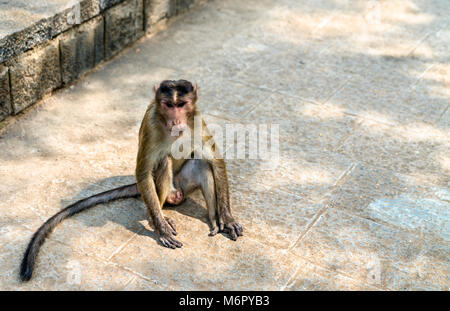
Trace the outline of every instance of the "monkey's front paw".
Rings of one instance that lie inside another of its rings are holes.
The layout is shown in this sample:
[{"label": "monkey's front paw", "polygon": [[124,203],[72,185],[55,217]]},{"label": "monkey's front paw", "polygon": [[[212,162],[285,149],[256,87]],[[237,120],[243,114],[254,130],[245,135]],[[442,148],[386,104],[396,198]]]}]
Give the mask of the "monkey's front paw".
[{"label": "monkey's front paw", "polygon": [[177,240],[170,234],[163,234],[159,235],[159,240],[163,246],[173,249],[182,247],[183,245],[182,243]]},{"label": "monkey's front paw", "polygon": [[243,230],[242,226],[238,223],[234,221],[230,221],[230,222],[223,224],[221,224],[221,231],[225,232],[229,234],[231,239],[235,241],[237,240],[238,236],[242,236],[243,234]]},{"label": "monkey's front paw", "polygon": [[165,217],[166,222],[163,226],[158,232],[159,240],[163,246],[173,249],[182,247],[183,244],[174,238],[173,236],[177,234],[173,220],[167,217]]},{"label": "monkey's front paw", "polygon": [[177,235],[177,233],[174,221],[170,218],[165,216],[164,218],[168,224],[171,228],[172,229],[171,232],[173,235]]}]

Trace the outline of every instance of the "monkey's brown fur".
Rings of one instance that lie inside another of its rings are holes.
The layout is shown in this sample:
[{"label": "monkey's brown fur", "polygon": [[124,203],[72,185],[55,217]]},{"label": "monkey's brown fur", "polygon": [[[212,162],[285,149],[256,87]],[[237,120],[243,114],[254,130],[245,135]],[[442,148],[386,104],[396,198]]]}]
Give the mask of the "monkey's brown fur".
[{"label": "monkey's brown fur", "polygon": [[[117,199],[141,196],[146,204],[149,218],[153,223],[156,232],[162,245],[171,248],[181,247],[182,243],[173,238],[177,234],[173,220],[163,216],[161,210],[165,202],[173,204],[180,204],[184,198],[197,188],[201,189],[206,202],[211,228],[210,235],[214,235],[221,231],[227,231],[233,241],[242,235],[243,228],[234,219],[231,213],[227,175],[224,159],[174,159],[170,154],[171,146],[174,141],[169,132],[177,126],[189,127],[192,132],[194,125],[194,116],[200,115],[196,107],[197,95],[197,87],[185,80],[171,81],[165,80],[155,90],[155,98],[149,106],[142,122],[139,134],[139,146],[136,169],[136,183],[104,192],[76,202],[62,210],[47,220],[34,234],[25,252],[20,269],[20,277],[22,281],[27,281],[31,278],[35,260],[40,246],[54,227],[66,218],[96,205]],[[211,142],[212,137],[208,133],[205,123],[202,121],[202,142]],[[215,147],[212,143],[210,154],[213,154]]]},{"label": "monkey's brown fur", "polygon": [[[163,82],[159,88],[155,88],[155,98],[149,106],[142,122],[139,134],[139,149],[137,159],[136,176],[138,189],[147,207],[148,215],[152,220],[162,245],[172,248],[183,246],[173,236],[177,234],[172,222],[167,220],[162,214],[161,209],[168,196],[173,191],[172,174],[173,176],[171,149],[172,138],[165,133],[164,126],[168,121],[162,106],[164,101],[169,101],[171,105],[177,107],[179,102],[184,102],[185,104],[179,117],[193,132],[194,128],[194,116],[200,115],[196,107],[197,95],[197,90],[196,86],[190,88],[190,82],[184,80]],[[227,174],[224,159],[204,159],[212,172],[214,186],[213,190],[203,187],[202,190],[204,197],[215,196],[215,207],[208,206],[212,229],[210,234],[214,234],[225,229],[229,232],[232,239],[236,240],[238,236],[242,234],[242,227],[236,223],[231,215]],[[204,143],[212,139],[207,130],[204,122],[202,122],[202,142]],[[186,84],[189,91],[184,94],[179,94],[176,87]],[[163,88],[165,83],[175,90],[165,93]],[[182,168],[188,160],[181,161],[177,160],[177,166]],[[218,228],[215,219],[211,219],[212,215],[218,212]],[[187,189],[180,189],[185,196]],[[202,187],[202,181],[196,186]],[[211,190],[216,195],[210,195]],[[164,169],[157,169],[162,165]],[[202,175],[207,174],[204,169]]]}]

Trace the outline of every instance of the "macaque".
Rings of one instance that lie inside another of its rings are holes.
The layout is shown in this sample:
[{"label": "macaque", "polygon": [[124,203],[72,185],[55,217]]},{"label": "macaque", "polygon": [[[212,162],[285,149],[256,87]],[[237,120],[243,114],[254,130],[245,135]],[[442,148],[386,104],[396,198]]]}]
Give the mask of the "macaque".
[{"label": "macaque", "polygon": [[[213,236],[220,232],[226,232],[233,241],[243,234],[243,228],[234,218],[231,212],[227,174],[224,160],[213,157],[216,146],[212,143],[207,157],[203,150],[199,154],[204,156],[200,157],[194,156],[195,150],[186,158],[172,157],[172,144],[185,135],[189,135],[194,132],[194,117],[200,117],[200,113],[196,107],[198,95],[197,85],[185,80],[164,80],[159,86],[154,87],[155,96],[148,108],[143,119],[139,133],[139,145],[136,169],[136,183],[127,185],[92,196],[74,203],[59,212],[47,220],[34,234],[25,252],[20,269],[20,277],[22,281],[28,281],[32,275],[35,259],[42,243],[55,226],[67,218],[77,213],[99,204],[122,198],[141,197],[145,203],[150,224],[152,224],[160,242],[163,246],[174,249],[182,247],[182,243],[174,238],[177,234],[174,221],[162,214],[162,209],[165,204],[174,205],[180,205],[190,193],[197,189],[201,190],[205,200],[211,227],[209,235]],[[206,128],[206,124],[202,120],[201,133],[201,143],[211,142],[212,137]]]}]

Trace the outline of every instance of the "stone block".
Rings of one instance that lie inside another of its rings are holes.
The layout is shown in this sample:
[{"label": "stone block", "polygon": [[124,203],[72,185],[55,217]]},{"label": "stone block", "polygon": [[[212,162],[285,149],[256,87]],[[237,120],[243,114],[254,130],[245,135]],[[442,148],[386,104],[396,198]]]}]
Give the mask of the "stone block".
[{"label": "stone block", "polygon": [[98,16],[90,21],[72,29],[62,35],[59,40],[60,44],[62,75],[62,79],[63,83],[67,83],[77,78],[82,74],[97,65],[104,57],[104,44],[103,40],[104,28],[103,16]]},{"label": "stone block", "polygon": [[12,106],[14,114],[33,104],[45,95],[61,85],[61,79],[60,62],[58,44],[58,40],[52,40],[10,60],[6,64],[10,70],[12,102]]},{"label": "stone block", "polygon": [[53,16],[51,20],[52,24],[51,29],[51,37],[54,37],[59,34],[71,28],[83,23],[87,21],[95,16],[100,14],[100,2],[103,0],[82,0],[78,1],[72,1],[68,3],[65,10]]},{"label": "stone block", "polygon": [[106,25],[105,29],[106,33],[105,38],[105,50],[106,58],[108,59],[122,50],[143,35],[144,31],[143,32],[144,27],[143,24],[144,20],[143,11],[143,0],[128,0],[106,11],[105,16],[105,21]]},{"label": "stone block", "polygon": [[147,32],[152,32],[157,24],[163,22],[172,16],[176,15],[176,0],[144,0],[145,10],[145,28]]},{"label": "stone block", "polygon": [[176,14],[181,14],[187,11],[193,6],[200,1],[198,0],[175,0]]},{"label": "stone block", "polygon": [[[32,1],[22,1],[18,3],[4,4],[0,9],[0,18],[4,23],[0,28],[0,63],[9,59],[41,44],[46,41],[56,37],[59,34],[100,14],[100,0],[84,0],[70,1],[66,0],[64,1],[53,1],[50,3],[39,3],[37,4]],[[21,10],[14,9],[17,5]]]},{"label": "stone block", "polygon": [[381,225],[371,220],[365,219],[334,209],[330,209],[320,217],[314,225],[296,245],[292,250],[294,254],[302,258],[309,258],[310,262],[331,271],[336,271],[350,276],[355,281],[394,290],[441,290],[448,288],[446,279],[441,276],[446,274],[446,266],[441,264],[446,252],[448,253],[448,247],[436,247],[432,240],[428,240],[423,236],[400,230],[390,226]]},{"label": "stone block", "polygon": [[1,121],[11,114],[12,111],[10,99],[10,92],[9,77],[8,68],[1,65],[0,66],[0,121]]},{"label": "stone block", "polygon": [[46,20],[42,20],[21,31],[18,31],[5,37],[0,39],[0,62],[3,62],[7,60],[16,55],[20,55],[22,52],[32,48],[37,45],[50,39],[51,29],[51,23]]},{"label": "stone block", "polygon": [[120,3],[124,2],[124,0],[99,0],[99,7],[102,12]]},{"label": "stone block", "polygon": [[[357,124],[353,133],[347,137],[340,147],[336,149],[337,152],[346,156],[358,162],[367,164],[374,167],[379,167],[409,176],[424,184],[432,184],[444,186],[448,186],[448,164],[447,166],[449,138],[447,133],[430,125],[418,123],[404,126],[392,126],[368,119]],[[367,113],[365,117],[370,116]]]}]

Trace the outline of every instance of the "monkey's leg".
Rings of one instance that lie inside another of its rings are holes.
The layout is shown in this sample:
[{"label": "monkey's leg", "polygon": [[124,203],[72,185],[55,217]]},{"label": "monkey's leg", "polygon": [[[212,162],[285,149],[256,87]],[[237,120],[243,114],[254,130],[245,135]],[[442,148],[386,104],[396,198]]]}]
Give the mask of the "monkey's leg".
[{"label": "monkey's leg", "polygon": [[225,161],[222,159],[213,159],[208,163],[210,163],[213,173],[215,183],[217,203],[217,208],[219,215],[219,221],[220,231],[224,231],[228,232],[232,240],[237,240],[238,236],[242,236],[243,229],[241,225],[237,222],[235,220],[231,213],[230,203],[228,182]]},{"label": "monkey's leg", "polygon": [[188,195],[198,188],[200,188],[206,202],[211,227],[210,234],[212,236],[218,233],[219,229],[216,218],[216,201],[214,179],[212,171],[209,164],[203,160],[195,159],[187,160],[180,171],[175,178],[175,183],[182,191],[184,196]]}]

